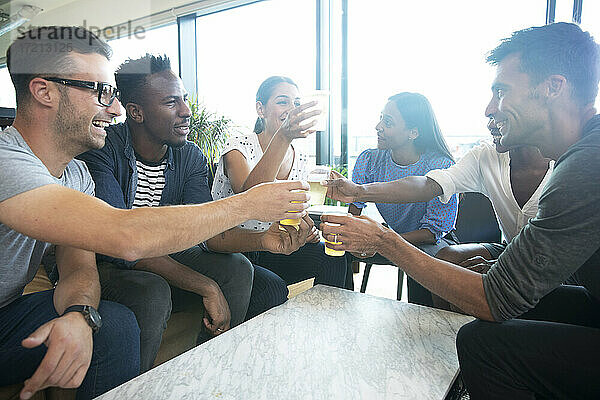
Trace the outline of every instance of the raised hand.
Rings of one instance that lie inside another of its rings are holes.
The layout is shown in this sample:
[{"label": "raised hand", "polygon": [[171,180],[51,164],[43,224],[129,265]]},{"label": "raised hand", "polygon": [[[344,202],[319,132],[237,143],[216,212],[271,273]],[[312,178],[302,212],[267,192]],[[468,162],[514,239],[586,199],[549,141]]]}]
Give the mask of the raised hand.
[{"label": "raised hand", "polygon": [[75,388],[80,386],[86,374],[90,364],[93,350],[92,329],[85,321],[82,314],[75,312],[69,312],[63,316],[52,320],[41,326],[22,342],[23,347],[32,348],[45,344],[47,348],[46,354],[32,377],[25,381],[24,386],[20,394],[22,399],[29,399],[34,393],[47,387],[55,386],[65,388]]},{"label": "raised hand", "polygon": [[323,186],[327,186],[327,192],[326,196],[334,200],[350,203],[357,201],[357,196],[360,186],[345,177],[337,172],[332,170],[330,174],[330,179],[322,182]]},{"label": "raised hand", "polygon": [[303,124],[301,123],[320,114],[321,110],[315,110],[307,112],[303,111],[317,105],[317,101],[311,101],[311,102],[303,104],[289,111],[284,121],[276,133],[282,135],[290,141],[297,138],[304,138],[316,131],[309,129],[318,122],[315,120]]},{"label": "raised hand", "polygon": [[296,219],[301,218],[306,214],[306,210],[309,206],[308,202],[310,195],[308,194],[309,186],[307,182],[297,181],[285,181],[281,182],[276,182],[264,183],[253,187],[242,194],[245,196],[245,203],[248,207],[249,219],[254,219],[269,222],[279,221],[283,219]]}]

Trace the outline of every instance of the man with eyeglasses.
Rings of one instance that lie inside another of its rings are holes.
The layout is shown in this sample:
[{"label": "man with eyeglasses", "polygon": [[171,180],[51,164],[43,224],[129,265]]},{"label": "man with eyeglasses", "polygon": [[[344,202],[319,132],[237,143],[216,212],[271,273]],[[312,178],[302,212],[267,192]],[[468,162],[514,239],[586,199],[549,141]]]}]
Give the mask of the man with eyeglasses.
[{"label": "man with eyeglasses", "polygon": [[[37,37],[22,35],[9,48],[6,59],[18,100],[15,122],[0,135],[0,302],[0,386],[26,381],[20,397],[27,400],[37,391],[49,386],[78,387],[77,397],[84,399],[94,397],[139,374],[139,330],[134,315],[125,306],[101,300],[94,252],[129,260],[158,256],[186,249],[249,219],[278,220],[285,218],[296,218],[305,213],[307,194],[295,189],[308,189],[308,184],[300,182],[287,182],[262,185],[230,199],[198,205],[119,210],[94,197],[94,184],[85,165],[72,158],[90,149],[103,147],[106,135],[104,128],[121,112],[114,88],[114,78],[109,63],[111,48],[87,30],[73,27],[50,27]],[[22,296],[23,288],[35,275],[41,259],[51,243],[56,245],[56,260],[60,278],[54,290]]]}]

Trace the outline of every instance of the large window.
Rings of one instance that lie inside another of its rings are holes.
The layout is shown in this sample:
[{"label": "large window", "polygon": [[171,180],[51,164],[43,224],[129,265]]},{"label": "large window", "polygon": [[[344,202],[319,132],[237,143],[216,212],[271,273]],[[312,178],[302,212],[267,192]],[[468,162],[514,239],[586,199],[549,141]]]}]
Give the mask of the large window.
[{"label": "large window", "polygon": [[499,43],[499,39],[509,36],[512,31],[534,25],[543,25],[545,21],[546,0],[505,0],[497,7],[485,1],[448,1],[424,0],[417,2],[378,0],[349,0],[348,20],[348,88],[349,163],[351,167],[360,152],[367,148],[376,146],[375,125],[388,97],[398,92],[409,91],[419,92],[430,100],[445,136],[455,154],[460,155],[462,146],[487,136],[485,109],[490,97],[490,88],[494,70],[485,63],[485,54]]},{"label": "large window", "polygon": [[128,58],[138,58],[148,53],[156,55],[166,54],[170,58],[172,67],[177,74],[178,70],[178,39],[177,24],[173,23],[168,25],[148,30],[141,34],[121,38],[110,41],[109,43],[113,49],[113,55],[111,63],[115,69]]},{"label": "large window", "polygon": [[15,108],[16,106],[15,90],[9,75],[8,68],[4,67],[0,69],[0,107]]},{"label": "large window", "polygon": [[[583,1],[582,13],[581,28],[584,30],[589,31],[594,37],[598,44],[600,41],[600,1]],[[600,110],[600,98],[597,96],[596,103],[596,109]]]},{"label": "large window", "polygon": [[[113,40],[109,42],[113,50],[113,56],[111,60],[111,64],[115,70],[123,61],[129,58],[137,58],[147,53],[156,54],[165,54],[170,58],[173,69],[177,74],[178,68],[178,42],[177,25],[174,23],[165,26],[145,31],[134,36],[125,37]],[[0,107],[15,107],[15,95],[13,86],[9,76],[8,69],[5,67],[0,69]]]},{"label": "large window", "polygon": [[[217,13],[197,17],[198,96],[208,109],[232,119],[239,129],[251,130],[257,117],[255,109],[255,94],[261,82],[266,78],[273,75],[282,75],[290,77],[298,84],[300,92],[315,89],[316,25],[315,0],[278,0],[261,2]],[[315,142],[314,137],[308,140],[298,141],[298,145],[306,152],[314,156],[315,152]]]}]

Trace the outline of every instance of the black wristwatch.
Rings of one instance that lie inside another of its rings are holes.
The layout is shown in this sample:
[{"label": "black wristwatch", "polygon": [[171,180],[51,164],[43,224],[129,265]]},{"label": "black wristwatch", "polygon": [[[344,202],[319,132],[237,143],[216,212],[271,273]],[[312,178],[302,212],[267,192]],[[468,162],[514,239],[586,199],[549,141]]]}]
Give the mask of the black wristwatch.
[{"label": "black wristwatch", "polygon": [[88,305],[73,305],[68,307],[63,314],[64,315],[69,312],[78,312],[82,314],[84,318],[87,323],[92,329],[93,333],[95,333],[99,330],[102,325],[102,320],[100,315],[97,310],[93,307]]}]

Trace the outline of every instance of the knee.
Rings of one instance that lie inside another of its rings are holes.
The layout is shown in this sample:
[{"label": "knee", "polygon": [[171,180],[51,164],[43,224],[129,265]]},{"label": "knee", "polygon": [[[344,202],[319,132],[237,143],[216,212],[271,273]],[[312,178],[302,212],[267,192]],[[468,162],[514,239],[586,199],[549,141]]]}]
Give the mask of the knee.
[{"label": "knee", "polygon": [[277,275],[276,279],[271,279],[269,282],[269,292],[272,294],[271,299],[272,303],[272,307],[277,306],[284,303],[287,299],[289,292],[285,281],[278,276]]},{"label": "knee", "polygon": [[231,279],[232,279],[241,286],[246,286],[249,288],[251,288],[254,276],[254,268],[251,262],[243,255],[239,253],[229,254],[228,270],[229,270],[231,274]]},{"label": "knee", "polygon": [[456,344],[457,352],[461,363],[468,359],[470,359],[472,355],[480,354],[482,349],[481,344],[488,341],[487,336],[488,336],[487,332],[492,323],[480,320],[475,320],[461,327],[457,335]]},{"label": "knee", "polygon": [[114,372],[118,372],[119,376],[130,379],[139,374],[140,368],[140,330],[134,313],[128,308],[120,304],[108,301],[101,301],[99,308],[103,323],[102,326],[94,336],[94,357],[98,354],[111,369],[115,368]]},{"label": "knee", "polygon": [[282,278],[275,274],[272,273],[255,282],[255,291],[262,293],[259,296],[263,297],[265,304],[265,310],[282,304],[287,300],[288,292],[287,284]]},{"label": "knee", "polygon": [[148,272],[140,271],[143,277],[136,286],[132,288],[131,296],[136,298],[135,305],[131,307],[137,317],[140,327],[143,329],[151,325],[158,325],[163,329],[170,316],[172,306],[171,299],[171,290],[167,281],[158,275]]}]

